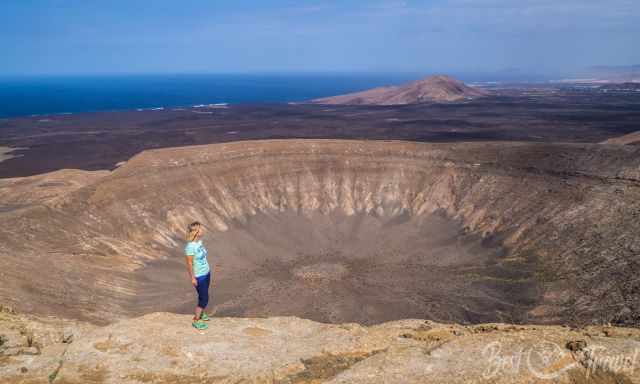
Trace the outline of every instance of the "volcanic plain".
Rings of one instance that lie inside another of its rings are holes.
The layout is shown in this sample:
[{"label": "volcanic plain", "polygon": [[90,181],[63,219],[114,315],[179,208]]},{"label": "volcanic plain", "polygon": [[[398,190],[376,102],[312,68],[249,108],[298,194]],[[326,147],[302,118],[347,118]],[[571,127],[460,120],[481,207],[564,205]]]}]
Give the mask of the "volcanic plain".
[{"label": "volcanic plain", "polygon": [[0,178],[29,176],[66,168],[89,170],[114,170],[119,163],[146,149],[151,149],[247,140],[286,138],[324,138],[365,140],[382,139],[406,140],[424,142],[495,141],[571,142],[596,143],[640,130],[640,92],[604,92],[598,89],[566,86],[518,85],[489,87],[490,96],[447,103],[428,103],[388,106],[331,105],[299,104],[243,105],[172,108],[153,110],[87,113],[71,115],[45,115],[0,120],[0,146],[18,148],[10,153],[12,157],[0,163]]}]

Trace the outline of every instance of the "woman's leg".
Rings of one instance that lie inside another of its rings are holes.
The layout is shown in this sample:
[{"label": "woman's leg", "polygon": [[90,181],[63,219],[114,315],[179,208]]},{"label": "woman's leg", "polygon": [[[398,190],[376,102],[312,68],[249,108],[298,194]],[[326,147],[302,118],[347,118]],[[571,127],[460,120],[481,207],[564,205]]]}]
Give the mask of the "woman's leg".
[{"label": "woman's leg", "polygon": [[203,301],[202,292],[202,277],[196,277],[197,285],[195,288],[198,296],[197,300],[198,300],[196,307],[195,306],[194,321],[199,320],[202,312],[203,311],[203,307],[201,305]]},{"label": "woman's leg", "polygon": [[209,300],[210,275],[210,273],[209,273],[203,277],[202,282],[202,294],[203,298],[202,305],[200,305],[203,310],[207,307]]},{"label": "woman's leg", "polygon": [[198,295],[198,304],[195,309],[195,313],[194,320],[199,320],[202,312],[207,305],[209,300],[208,293],[210,282],[210,274],[199,277],[195,277],[198,283],[196,288]]}]

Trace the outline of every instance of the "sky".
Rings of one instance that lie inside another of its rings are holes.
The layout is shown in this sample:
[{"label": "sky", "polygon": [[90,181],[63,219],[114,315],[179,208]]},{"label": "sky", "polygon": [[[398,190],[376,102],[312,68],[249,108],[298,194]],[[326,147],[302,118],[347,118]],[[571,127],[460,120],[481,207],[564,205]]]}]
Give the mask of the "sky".
[{"label": "sky", "polygon": [[191,0],[172,1],[164,0],[2,0],[0,7],[0,75],[138,73],[353,72],[522,72],[542,74],[572,73],[593,65],[631,65],[640,63],[640,0],[405,0],[342,1],[234,0],[221,1]]}]

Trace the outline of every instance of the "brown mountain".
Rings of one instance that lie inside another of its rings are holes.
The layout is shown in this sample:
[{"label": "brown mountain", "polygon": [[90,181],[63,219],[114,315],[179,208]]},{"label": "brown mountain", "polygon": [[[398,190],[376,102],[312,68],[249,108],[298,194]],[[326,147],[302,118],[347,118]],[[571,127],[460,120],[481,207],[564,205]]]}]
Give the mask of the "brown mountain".
[{"label": "brown mountain", "polygon": [[411,104],[427,102],[446,102],[486,96],[488,92],[472,87],[468,86],[462,82],[446,75],[437,75],[398,86],[380,87],[360,92],[312,100],[314,103],[325,104],[346,104],[369,105],[390,105]]}]

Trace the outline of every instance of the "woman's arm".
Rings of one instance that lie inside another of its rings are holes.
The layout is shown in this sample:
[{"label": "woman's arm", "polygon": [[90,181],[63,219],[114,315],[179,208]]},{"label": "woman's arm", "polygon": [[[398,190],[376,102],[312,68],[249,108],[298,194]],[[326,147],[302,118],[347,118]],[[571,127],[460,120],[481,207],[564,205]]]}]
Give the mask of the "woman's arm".
[{"label": "woman's arm", "polygon": [[193,273],[193,256],[191,255],[186,255],[186,262],[187,268],[189,275],[191,278],[192,285],[197,286],[197,281]]}]

